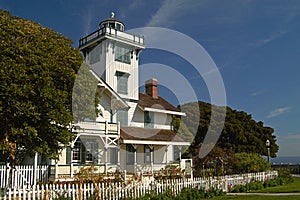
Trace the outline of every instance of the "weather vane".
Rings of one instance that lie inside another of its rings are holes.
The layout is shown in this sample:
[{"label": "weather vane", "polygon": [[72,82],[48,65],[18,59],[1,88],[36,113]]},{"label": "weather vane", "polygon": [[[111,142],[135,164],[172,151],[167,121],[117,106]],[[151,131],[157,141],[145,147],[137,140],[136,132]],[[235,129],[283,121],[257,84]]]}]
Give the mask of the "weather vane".
[{"label": "weather vane", "polygon": [[114,12],[111,12],[111,18],[114,18],[115,14]]}]

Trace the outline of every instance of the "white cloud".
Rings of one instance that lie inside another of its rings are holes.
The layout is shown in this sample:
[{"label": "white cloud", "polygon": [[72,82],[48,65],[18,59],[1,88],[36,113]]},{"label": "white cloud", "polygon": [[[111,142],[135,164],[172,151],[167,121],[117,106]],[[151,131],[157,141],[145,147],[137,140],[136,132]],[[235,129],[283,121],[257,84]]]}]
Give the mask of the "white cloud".
[{"label": "white cloud", "polygon": [[164,1],[161,6],[157,11],[152,17],[146,26],[154,26],[169,27],[176,23],[177,19],[178,19],[183,16],[190,12],[192,10],[196,8],[201,4],[200,2],[196,2],[192,0],[176,0],[178,1],[170,0],[164,0]]},{"label": "white cloud", "polygon": [[260,95],[264,93],[264,90],[259,90],[257,91],[253,92],[249,95],[253,97]]},{"label": "white cloud", "polygon": [[259,39],[259,40],[255,42],[254,46],[256,47],[260,47],[266,45],[266,44],[271,42],[277,39],[278,39],[283,36],[289,32],[288,30],[279,30],[281,31],[276,31],[271,33],[264,38],[263,39]]},{"label": "white cloud", "polygon": [[267,117],[267,118],[271,118],[281,115],[290,111],[291,107],[284,107],[276,109],[272,111],[271,111]]}]

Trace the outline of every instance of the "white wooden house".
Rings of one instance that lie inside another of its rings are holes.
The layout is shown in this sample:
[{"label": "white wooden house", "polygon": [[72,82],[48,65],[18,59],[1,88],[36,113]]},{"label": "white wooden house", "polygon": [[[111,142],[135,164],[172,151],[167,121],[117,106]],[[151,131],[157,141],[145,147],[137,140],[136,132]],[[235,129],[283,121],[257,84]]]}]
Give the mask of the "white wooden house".
[{"label": "white wooden house", "polygon": [[125,170],[133,173],[158,170],[178,159],[181,160],[181,155],[180,151],[181,147],[190,145],[190,143],[185,141],[176,134],[173,130],[173,120],[174,116],[184,116],[185,114],[158,95],[158,82],[155,78],[145,81],[145,93],[139,93],[139,85],[138,81],[139,67],[139,55],[141,51],[145,46],[143,37],[124,32],[124,24],[113,17],[103,21],[99,25],[99,29],[85,37],[80,39],[79,43],[79,47],[84,57],[85,62],[91,65],[92,71],[91,71],[98,80],[98,87],[102,91],[99,108],[102,114],[93,122],[81,122],[74,125],[73,131],[77,133],[77,136],[70,146],[64,149],[59,160],[51,162],[51,174],[54,179],[65,176],[70,178],[77,172],[80,167],[92,164],[98,168],[100,172],[104,172],[113,171],[117,169]]}]

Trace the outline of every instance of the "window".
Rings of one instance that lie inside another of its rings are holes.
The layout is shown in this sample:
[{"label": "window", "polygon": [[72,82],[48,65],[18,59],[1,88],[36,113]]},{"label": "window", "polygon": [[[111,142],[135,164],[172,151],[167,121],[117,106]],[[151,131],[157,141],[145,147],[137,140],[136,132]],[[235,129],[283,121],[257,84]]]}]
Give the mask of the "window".
[{"label": "window", "polygon": [[117,148],[109,148],[110,159],[110,163],[113,164],[117,164],[118,160],[118,152]]},{"label": "window", "polygon": [[151,163],[152,159],[151,156],[151,151],[152,151],[150,147],[148,146],[150,145],[144,145],[144,163]]},{"label": "window", "polygon": [[79,163],[83,164],[88,163],[98,163],[98,144],[94,139],[80,138],[74,143],[74,145],[72,151],[73,152],[71,156],[71,150],[69,147],[69,151],[67,148],[67,163],[71,163],[71,161],[74,163]]},{"label": "window", "polygon": [[73,162],[79,162],[80,164],[81,160],[81,147],[82,149],[81,144],[81,142],[77,141],[76,141],[73,148],[73,159],[72,157]]},{"label": "window", "polygon": [[150,128],[154,128],[154,114],[153,112],[145,111],[144,114],[144,127]]},{"label": "window", "polygon": [[117,61],[129,64],[131,63],[131,54],[130,50],[125,47],[116,45],[115,52],[115,61]]},{"label": "window", "polygon": [[134,164],[135,160],[135,150],[133,146],[134,145],[128,144],[126,146],[126,163],[132,165]]},{"label": "window", "polygon": [[118,110],[117,113],[117,122],[120,122],[120,125],[123,126],[128,126],[128,111],[126,110]]},{"label": "window", "polygon": [[97,161],[97,159],[96,159],[98,155],[97,154],[98,149],[97,144],[96,142],[85,142],[86,155],[84,156],[86,156],[85,159],[86,162],[91,162],[96,163]]},{"label": "window", "polygon": [[128,73],[118,72],[117,70],[116,74],[117,78],[117,92],[121,94],[128,94],[128,79],[129,75]]}]

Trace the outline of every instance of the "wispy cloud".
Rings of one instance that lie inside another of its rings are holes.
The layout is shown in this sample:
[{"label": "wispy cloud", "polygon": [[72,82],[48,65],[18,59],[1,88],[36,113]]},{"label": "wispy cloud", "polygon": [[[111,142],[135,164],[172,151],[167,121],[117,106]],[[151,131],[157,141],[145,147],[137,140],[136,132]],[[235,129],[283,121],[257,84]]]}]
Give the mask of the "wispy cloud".
[{"label": "wispy cloud", "polygon": [[178,1],[170,0],[164,0],[161,6],[157,11],[152,17],[146,26],[158,26],[169,27],[175,24],[178,18],[179,18],[185,15],[192,10],[198,7],[201,3],[193,1],[194,0],[176,0]]},{"label": "wispy cloud", "polygon": [[267,117],[267,118],[271,118],[281,115],[290,111],[291,107],[284,107],[276,109],[272,111],[271,111]]},{"label": "wispy cloud", "polygon": [[250,96],[254,97],[262,94],[266,91],[263,90],[260,90],[250,93]]},{"label": "wispy cloud", "polygon": [[257,40],[254,44],[255,47],[260,47],[265,45],[275,40],[280,38],[289,32],[291,31],[288,30],[279,30],[281,31],[276,31],[271,33],[264,38]]}]

